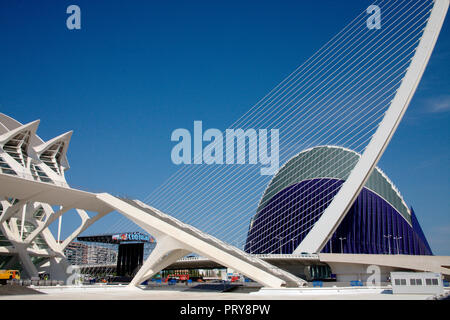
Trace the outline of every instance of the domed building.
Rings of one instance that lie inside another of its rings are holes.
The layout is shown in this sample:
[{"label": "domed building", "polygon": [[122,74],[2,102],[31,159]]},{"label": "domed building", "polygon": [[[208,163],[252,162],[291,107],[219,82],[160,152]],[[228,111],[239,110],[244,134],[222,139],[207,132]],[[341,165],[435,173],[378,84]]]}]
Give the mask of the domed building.
[{"label": "domed building", "polygon": [[[270,182],[261,199],[256,214],[250,223],[245,249],[249,253],[257,254],[278,253],[293,253],[306,236],[336,195],[359,159],[361,155],[351,150],[335,146],[319,146],[303,151],[289,160],[279,171]],[[357,198],[331,238],[322,249],[321,253],[385,254],[432,255],[431,249],[417,219],[413,209],[408,207],[399,191],[385,174],[376,167]]]}]

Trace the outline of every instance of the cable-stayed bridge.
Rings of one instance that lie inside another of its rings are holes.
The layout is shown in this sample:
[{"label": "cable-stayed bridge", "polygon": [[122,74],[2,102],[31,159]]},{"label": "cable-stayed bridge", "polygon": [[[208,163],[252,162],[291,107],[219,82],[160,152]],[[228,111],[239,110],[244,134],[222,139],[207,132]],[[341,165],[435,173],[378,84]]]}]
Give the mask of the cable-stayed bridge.
[{"label": "cable-stayed bridge", "polygon": [[[189,253],[196,252],[217,262],[222,265],[231,267],[245,275],[269,287],[297,286],[302,285],[304,281],[290,274],[217,239],[181,222],[174,218],[135,200],[121,199],[105,193],[95,194],[36,181],[32,181],[18,177],[0,174],[0,192],[9,197],[23,200],[7,208],[5,214],[11,216],[22,208],[25,202],[30,201],[44,202],[60,206],[62,212],[73,208],[97,212],[96,216],[86,219],[75,232],[61,244],[61,248],[65,247],[81,232],[98,219],[115,210],[119,212],[140,226],[157,240],[157,246],[135,276],[130,285],[138,285],[158,272]],[[28,257],[29,264],[24,266],[28,272],[37,275]],[[27,251],[19,248],[19,253],[27,256]],[[51,272],[56,276],[55,268]],[[56,261],[54,268],[58,267]]]},{"label": "cable-stayed bridge", "polygon": [[[263,284],[272,287],[303,285],[302,280],[241,250],[245,244],[250,221],[257,209],[259,200],[271,177],[260,175],[260,167],[244,165],[226,165],[184,166],[142,202],[114,197],[105,193],[96,194],[69,188],[64,177],[64,171],[68,166],[65,156],[71,132],[44,143],[36,134],[39,121],[23,125],[2,114],[0,132],[1,155],[0,194],[4,197],[0,219],[2,234],[10,244],[2,248],[2,253],[18,255],[28,273],[36,274],[38,268],[31,257],[49,256],[51,268],[55,275],[65,276],[63,249],[91,225],[113,210],[120,212],[123,218],[104,228],[109,232],[135,226],[157,238],[158,244],[131,283],[136,285],[191,252],[195,252],[237,270]],[[346,160],[336,167],[336,176],[348,172],[341,187],[328,203],[317,222],[307,219],[304,224],[310,224],[306,237],[293,252],[319,253],[323,249],[366,183],[394,134],[413,97],[433,50],[448,9],[449,0],[421,1],[381,1],[374,3],[382,9],[381,29],[368,29],[366,9],[229,128],[280,129],[279,161],[283,164],[303,150],[322,145],[332,145],[353,150],[362,156],[354,163]],[[61,243],[54,240],[47,227],[70,209],[76,209],[82,221],[79,227]],[[298,168],[306,171],[328,166],[342,160],[329,155],[311,168]],[[49,248],[41,250],[35,242],[42,234]],[[320,201],[327,199],[331,193],[325,190],[318,195]],[[261,240],[256,240],[251,247],[257,250],[265,245]],[[251,144],[247,153],[256,152],[259,144]],[[263,227],[272,228],[275,220],[267,220]],[[280,247],[291,238],[280,239]],[[298,199],[291,199],[283,206],[288,206]],[[97,212],[92,218],[84,211]],[[52,210],[49,206],[60,206],[60,210]]]},{"label": "cable-stayed bridge", "polygon": [[[337,146],[352,150],[362,155],[361,160],[354,164],[350,159],[336,166],[333,175],[340,176],[352,172],[343,178],[347,181],[328,205],[329,209],[323,212],[323,218],[313,227],[306,240],[299,244],[296,252],[317,252],[322,249],[335,229],[339,224],[378,162],[392,137],[412,98],[433,49],[446,14],[448,3],[444,1],[375,1],[381,9],[382,24],[380,29],[368,29],[366,22],[368,15],[365,9],[328,42],[247,112],[227,128],[234,129],[279,129],[279,164],[283,165],[304,150],[318,146]],[[184,165],[164,183],[146,197],[143,201],[209,234],[241,248],[245,247],[249,225],[257,210],[259,202],[272,177],[260,175],[261,166],[255,165],[238,165],[213,164],[209,165]],[[342,160],[331,154],[314,167],[297,169],[311,172],[331,166]],[[125,226],[132,229],[132,223],[124,219],[109,225],[107,232],[114,232]],[[315,202],[326,201],[331,193],[331,189],[320,192]],[[294,230],[282,240],[280,246],[287,246],[298,230]],[[258,143],[249,143],[247,153],[258,152]],[[259,241],[251,245],[257,251],[263,248],[266,243]],[[276,214],[273,219],[266,221],[267,225],[276,224]],[[306,219],[304,225],[312,224],[313,219]],[[290,199],[291,204],[302,199]]]}]

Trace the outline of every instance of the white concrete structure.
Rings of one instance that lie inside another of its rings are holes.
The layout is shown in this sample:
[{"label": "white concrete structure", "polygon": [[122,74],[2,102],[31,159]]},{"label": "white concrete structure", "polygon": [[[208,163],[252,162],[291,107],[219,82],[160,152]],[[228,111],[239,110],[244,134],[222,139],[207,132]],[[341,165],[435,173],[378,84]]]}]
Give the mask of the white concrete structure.
[{"label": "white concrete structure", "polygon": [[[44,143],[36,134],[39,121],[24,125],[0,113],[0,159],[1,163],[0,184],[1,206],[0,219],[1,231],[0,256],[9,260],[1,266],[5,268],[12,268],[19,260],[26,274],[30,277],[37,276],[40,271],[49,272],[54,280],[65,280],[69,275],[67,270],[68,264],[62,251],[82,232],[93,223],[110,212],[116,210],[144,229],[158,241],[156,247],[130,284],[137,285],[185,255],[194,252],[213,260],[222,265],[232,268],[268,287],[301,286],[304,281],[288,273],[179,221],[155,209],[137,201],[121,199],[105,193],[99,194],[90,193],[70,188],[64,177],[64,171],[68,169],[66,153],[72,132],[63,135]],[[56,241],[48,228],[57,219],[71,209],[75,209],[80,216],[82,222],[67,239],[60,242]],[[91,218],[86,211],[98,213]]]},{"label": "white concrete structure", "polygon": [[[389,281],[390,273],[394,271],[433,272],[448,277],[450,276],[450,256],[401,255],[373,254],[352,254],[320,253],[318,254],[258,254],[254,256],[282,269],[290,272],[296,275],[300,274],[305,267],[313,265],[327,265],[331,268],[332,273],[336,275],[336,281],[342,283],[358,280],[366,283],[373,274],[373,266],[379,267],[379,281],[384,283]],[[207,268],[221,268],[223,266],[203,257],[193,257],[180,259],[172,264],[168,269]],[[305,277],[308,272],[304,272]]]},{"label": "white concrete structure", "polygon": [[370,269],[371,266],[378,266],[380,273],[380,282],[387,282],[391,272],[396,271],[403,271],[432,272],[441,274],[446,276],[450,276],[450,256],[430,256],[408,255],[391,255],[369,254],[337,254],[319,253],[319,261],[328,265],[337,277],[337,281],[345,282],[355,280],[366,282],[373,272]]},{"label": "white concrete structure", "polygon": [[429,19],[414,56],[398,90],[378,128],[358,162],[345,182],[330,204],[305,238],[293,253],[307,252],[312,253],[321,251],[342,221],[376,166],[397,128],[412,98],[424,72],[436,42],[444,21],[449,5],[449,0],[435,0]]},{"label": "white concrete structure", "polygon": [[[65,271],[68,266],[63,253],[63,247],[59,245],[47,227],[67,210],[62,209],[55,211],[48,203],[36,201],[32,198],[1,197],[0,202],[0,258],[2,268],[12,268],[20,262],[26,274],[30,277],[37,276],[40,271],[51,272],[57,280],[66,278]],[[5,115],[0,114],[0,172],[11,176],[63,186],[68,186],[63,173],[69,168],[66,154],[72,133],[68,132],[46,142],[45,142],[35,134],[40,121],[35,121],[24,125]]]},{"label": "white concrete structure", "polygon": [[158,272],[176,261],[192,252],[202,255],[224,266],[232,268],[262,284],[269,287],[299,286],[304,285],[304,281],[274,266],[248,254],[241,250],[205,233],[137,200],[120,199],[108,194],[97,194],[97,198],[119,212],[144,229],[156,239],[157,245],[129,285],[138,285]]}]

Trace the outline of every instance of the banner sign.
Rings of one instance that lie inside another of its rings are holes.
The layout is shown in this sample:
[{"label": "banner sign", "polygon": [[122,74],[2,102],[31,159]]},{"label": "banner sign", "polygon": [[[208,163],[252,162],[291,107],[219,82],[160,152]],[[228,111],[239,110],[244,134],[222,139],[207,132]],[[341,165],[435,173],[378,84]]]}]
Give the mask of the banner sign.
[{"label": "banner sign", "polygon": [[153,243],[154,242],[154,238],[144,234],[137,232],[133,232],[135,233],[124,233],[112,235],[112,240],[119,241],[140,241]]}]

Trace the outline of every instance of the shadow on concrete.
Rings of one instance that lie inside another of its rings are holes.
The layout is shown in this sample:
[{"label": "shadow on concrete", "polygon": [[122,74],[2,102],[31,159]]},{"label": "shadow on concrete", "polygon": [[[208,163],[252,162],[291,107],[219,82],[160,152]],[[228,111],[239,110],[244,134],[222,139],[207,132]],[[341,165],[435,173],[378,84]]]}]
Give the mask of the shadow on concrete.
[{"label": "shadow on concrete", "polygon": [[17,285],[0,285],[0,296],[9,295],[22,295],[41,294],[46,294],[31,288]]}]

